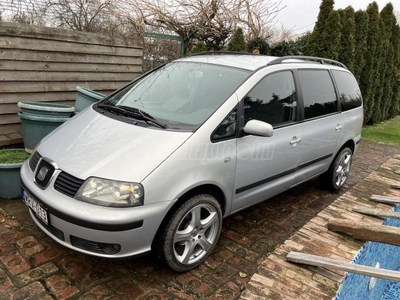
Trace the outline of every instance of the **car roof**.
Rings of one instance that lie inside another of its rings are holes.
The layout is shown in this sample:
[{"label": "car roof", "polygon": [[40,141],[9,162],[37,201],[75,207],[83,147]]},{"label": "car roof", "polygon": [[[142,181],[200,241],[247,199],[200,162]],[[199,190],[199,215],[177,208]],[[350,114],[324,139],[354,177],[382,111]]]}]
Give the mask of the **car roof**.
[{"label": "car roof", "polygon": [[277,58],[273,56],[255,55],[249,54],[230,54],[216,55],[208,54],[210,55],[203,54],[205,55],[195,55],[179,59],[175,61],[184,62],[193,62],[214,64],[245,69],[253,71],[265,66],[270,62]]},{"label": "car roof", "polygon": [[305,56],[288,56],[280,57],[259,55],[248,53],[217,52],[204,52],[176,60],[179,62],[190,62],[207,63],[244,69],[252,71],[255,71],[260,68],[270,65],[275,65],[285,63],[300,63],[303,67],[307,64],[310,65],[329,65],[329,67],[348,70],[345,65],[337,61],[325,58]]}]

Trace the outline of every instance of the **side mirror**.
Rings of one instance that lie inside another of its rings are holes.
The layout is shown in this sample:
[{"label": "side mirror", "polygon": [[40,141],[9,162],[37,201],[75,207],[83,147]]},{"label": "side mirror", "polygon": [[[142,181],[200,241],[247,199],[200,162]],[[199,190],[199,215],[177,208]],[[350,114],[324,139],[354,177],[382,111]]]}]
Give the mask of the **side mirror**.
[{"label": "side mirror", "polygon": [[273,126],[268,123],[257,120],[249,120],[244,127],[244,132],[248,134],[260,136],[269,137],[273,136]]}]

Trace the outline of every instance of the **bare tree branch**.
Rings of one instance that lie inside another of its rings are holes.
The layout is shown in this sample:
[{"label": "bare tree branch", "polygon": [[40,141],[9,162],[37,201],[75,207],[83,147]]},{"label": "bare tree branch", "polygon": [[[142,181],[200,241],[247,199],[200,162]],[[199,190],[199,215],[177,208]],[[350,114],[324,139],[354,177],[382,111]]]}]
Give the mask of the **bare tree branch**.
[{"label": "bare tree branch", "polygon": [[[248,40],[254,37],[268,38],[271,33],[270,28],[273,24],[276,15],[281,9],[281,1],[275,2],[268,0],[171,0],[164,1],[157,0],[121,0],[119,7],[124,9],[119,11],[120,16],[132,11],[137,14],[132,17],[138,20],[138,24],[143,30],[147,26],[176,33],[182,37],[187,38],[194,29],[198,30],[196,38],[205,42],[208,47],[212,49],[221,49],[226,43],[237,27],[242,27]],[[187,46],[190,47],[190,40]]]}]

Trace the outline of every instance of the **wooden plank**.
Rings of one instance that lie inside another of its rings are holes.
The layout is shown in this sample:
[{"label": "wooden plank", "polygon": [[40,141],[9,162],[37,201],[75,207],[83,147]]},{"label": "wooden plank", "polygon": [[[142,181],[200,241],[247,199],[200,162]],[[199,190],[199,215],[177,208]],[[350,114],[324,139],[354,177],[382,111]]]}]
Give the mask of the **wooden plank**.
[{"label": "wooden plank", "polygon": [[82,32],[64,29],[36,26],[14,23],[2,22],[0,29],[0,35],[6,35],[23,37],[33,37],[47,39],[67,41],[84,43],[89,44],[93,44],[110,45],[132,47],[137,47],[141,48],[143,45],[143,38],[128,38],[92,33]]},{"label": "wooden plank", "polygon": [[400,189],[400,183],[394,183],[396,184],[392,184],[391,187],[395,189]]},{"label": "wooden plank", "polygon": [[105,72],[110,73],[140,73],[142,69],[141,65],[137,65],[127,64],[123,65],[113,64],[89,63],[61,62],[62,63],[50,62],[30,62],[28,57],[26,61],[4,60],[0,60],[0,70],[21,71],[53,71],[60,72],[58,71],[69,72],[97,72],[101,73]]},{"label": "wooden plank", "polygon": [[0,147],[11,145],[20,144],[23,142],[21,133],[15,133],[8,135],[4,135],[0,134]]},{"label": "wooden plank", "polygon": [[20,37],[2,36],[0,39],[0,48],[19,49],[45,51],[63,52],[74,53],[97,54],[103,55],[122,56],[139,56],[143,53],[142,49],[119,47],[110,46],[106,45],[88,45],[70,42],[59,41],[49,40],[35,39],[24,37]]},{"label": "wooden plank", "polygon": [[388,226],[384,225],[370,224],[362,223],[361,221],[345,220],[331,219],[328,223],[328,230],[336,232],[340,232],[352,235],[356,239],[379,242],[400,246],[400,228],[396,227]]},{"label": "wooden plank", "polygon": [[68,53],[61,52],[41,51],[11,49],[5,48],[0,48],[0,59],[5,60],[12,60],[16,61],[20,60],[24,61],[29,60],[29,61],[50,62],[63,62],[86,63],[114,64],[124,64],[134,65],[136,64],[141,66],[142,60],[142,52],[136,56],[116,56],[92,54]]},{"label": "wooden plank", "polygon": [[[97,91],[102,92],[105,90],[115,90],[129,83],[130,81],[105,81],[101,82],[79,81],[73,81],[67,82],[63,81],[47,82],[7,82],[7,84],[0,84],[0,98],[1,100],[4,94],[9,93],[50,92],[76,91],[76,86],[82,86]],[[2,103],[6,102],[4,99]],[[16,102],[13,99],[12,102]]]},{"label": "wooden plank", "polygon": [[39,27],[13,23],[2,23],[0,29],[0,134],[16,133],[22,131],[16,113],[20,110],[15,104],[20,101],[45,101],[74,104],[76,97],[76,86],[83,86],[107,94],[127,84],[141,74],[143,39],[137,40],[86,33],[54,28]]},{"label": "wooden plank", "polygon": [[385,218],[400,219],[400,213],[398,212],[389,211],[374,209],[368,208],[361,206],[355,206],[352,210],[359,213],[367,215],[374,216],[381,218]]},{"label": "wooden plank", "polygon": [[24,71],[0,71],[0,81],[6,82],[31,81],[37,81],[41,82],[62,81],[62,82],[69,81],[122,81],[130,81],[137,77],[140,73],[106,73],[84,72],[60,72]]},{"label": "wooden plank", "polygon": [[[7,108],[2,108],[3,106],[6,107],[9,105],[13,105],[15,106],[18,102],[23,101],[46,101],[50,102],[54,101],[58,102],[59,101],[69,101],[76,100],[77,95],[77,91],[69,91],[65,92],[61,91],[61,92],[42,92],[30,93],[8,93],[0,95],[0,113],[5,112]],[[115,90],[102,90],[97,92],[107,95]]]},{"label": "wooden plank", "polygon": [[20,101],[60,101],[75,100],[77,95],[77,91],[68,91],[64,92],[63,91],[59,92],[49,92],[27,93],[8,93],[0,95],[0,113],[4,112],[5,108],[1,108],[11,105],[15,106]]},{"label": "wooden plank", "polygon": [[16,113],[11,113],[13,114],[9,114],[1,115],[0,118],[0,125],[11,124],[16,124],[20,123],[20,119]]},{"label": "wooden plank", "polygon": [[291,262],[309,265],[331,269],[334,269],[362,275],[394,281],[400,281],[400,272],[386,269],[381,269],[373,267],[362,265],[354,264],[333,259],[314,255],[303,253],[295,252],[291,252],[287,255],[286,260]]},{"label": "wooden plank", "polygon": [[[39,101],[54,102],[71,101],[75,101],[77,96],[77,91],[72,91],[70,92],[54,92],[32,93],[26,93],[4,94],[0,95],[0,114],[7,112],[9,109],[11,113],[15,111],[11,108],[17,105],[18,102],[23,101]],[[113,91],[99,91],[106,95],[111,94],[109,93]]]},{"label": "wooden plank", "polygon": [[[4,103],[6,104],[0,103],[0,115],[5,114],[11,113],[15,113],[15,114],[19,111],[20,111],[19,107],[14,103]],[[0,117],[1,119],[1,115]]]},{"label": "wooden plank", "polygon": [[7,124],[5,125],[0,125],[0,134],[5,134],[20,133],[21,131],[21,124]]},{"label": "wooden plank", "polygon": [[372,195],[370,198],[370,200],[381,203],[394,204],[400,203],[400,197],[388,196],[376,195]]}]

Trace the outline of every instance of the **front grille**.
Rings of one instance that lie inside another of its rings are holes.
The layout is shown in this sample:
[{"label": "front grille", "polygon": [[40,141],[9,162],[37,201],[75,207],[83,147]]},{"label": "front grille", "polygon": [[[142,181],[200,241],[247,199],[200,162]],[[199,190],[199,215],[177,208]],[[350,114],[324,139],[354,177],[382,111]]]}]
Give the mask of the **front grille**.
[{"label": "front grille", "polygon": [[54,189],[72,198],[76,193],[82,185],[84,182],[84,180],[82,180],[71,175],[65,172],[61,172],[58,176],[54,184]]},{"label": "front grille", "polygon": [[118,244],[112,244],[96,242],[84,239],[74,236],[70,236],[70,240],[72,245],[78,248],[91,252],[103,254],[107,254],[111,255],[116,254],[121,251],[121,246]]},{"label": "front grille", "polygon": [[41,159],[36,172],[35,177],[35,181],[38,186],[44,188],[46,188],[55,170],[54,166],[45,160]]},{"label": "front grille", "polygon": [[31,157],[29,161],[29,166],[32,171],[34,171],[36,167],[38,162],[42,156],[36,151]]}]

